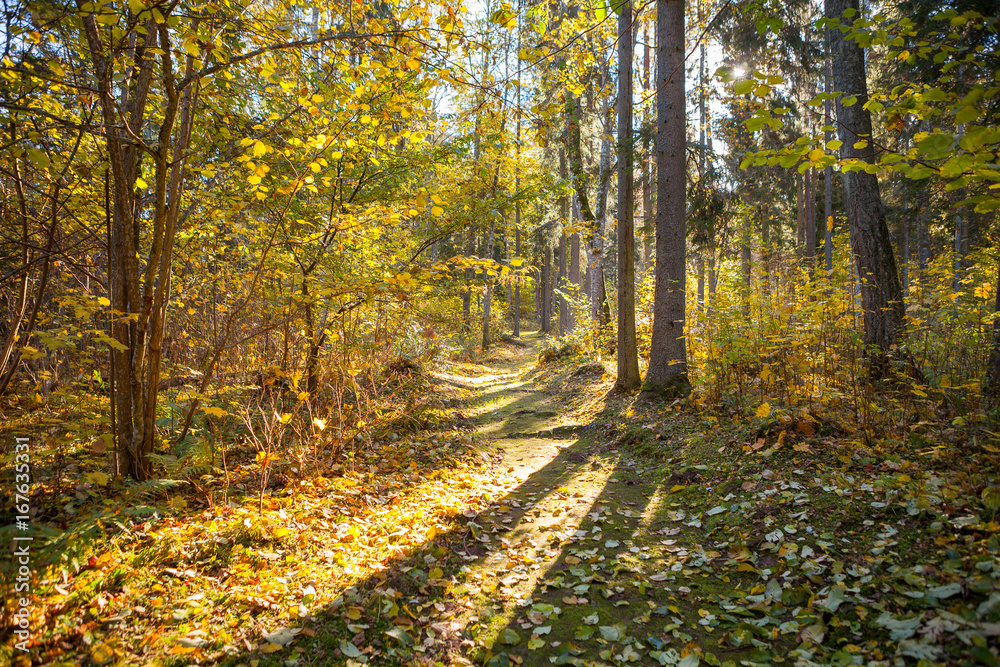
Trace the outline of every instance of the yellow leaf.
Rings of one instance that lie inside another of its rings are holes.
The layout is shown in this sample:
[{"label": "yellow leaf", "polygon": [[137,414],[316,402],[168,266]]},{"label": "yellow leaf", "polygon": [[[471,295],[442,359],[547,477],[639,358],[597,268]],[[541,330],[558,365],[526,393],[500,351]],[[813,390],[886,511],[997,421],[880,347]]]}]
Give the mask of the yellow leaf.
[{"label": "yellow leaf", "polygon": [[818,148],[811,151],[808,156],[810,161],[816,161],[822,159],[826,155],[824,150]]},{"label": "yellow leaf", "polygon": [[441,197],[434,193],[431,197],[434,202],[435,203],[439,205],[444,205],[445,203],[441,198]]},{"label": "yellow leaf", "polygon": [[260,157],[266,154],[267,150],[267,146],[261,141],[256,141],[253,146],[252,150],[254,157]]},{"label": "yellow leaf", "polygon": [[443,571],[440,567],[436,567],[431,570],[427,576],[431,579],[440,579],[443,575]]},{"label": "yellow leaf", "polygon": [[221,418],[227,416],[227,411],[222,408],[213,406],[207,407],[201,407],[201,411],[211,416],[217,417]]},{"label": "yellow leaf", "polygon": [[441,207],[437,206],[433,206],[431,209],[431,213],[435,216],[439,217],[443,215],[444,211]]},{"label": "yellow leaf", "polygon": [[105,486],[110,479],[110,476],[103,472],[96,471],[85,474],[86,481],[99,486]]},{"label": "yellow leaf", "polygon": [[759,418],[767,418],[771,413],[771,408],[768,402],[763,402],[759,407],[756,412],[756,416]]},{"label": "yellow leaf", "polygon": [[282,646],[278,644],[272,642],[268,642],[262,646],[260,650],[264,653],[269,654],[277,652],[281,650]]},{"label": "yellow leaf", "polygon": [[673,493],[681,491],[685,489],[687,487],[684,485],[674,485],[670,490],[671,493]]},{"label": "yellow leaf", "polygon": [[358,620],[361,618],[362,614],[361,610],[356,607],[352,607],[347,610],[346,616],[352,620]]},{"label": "yellow leaf", "polygon": [[287,528],[282,527],[274,530],[273,535],[274,538],[280,538],[285,536],[293,532]]}]

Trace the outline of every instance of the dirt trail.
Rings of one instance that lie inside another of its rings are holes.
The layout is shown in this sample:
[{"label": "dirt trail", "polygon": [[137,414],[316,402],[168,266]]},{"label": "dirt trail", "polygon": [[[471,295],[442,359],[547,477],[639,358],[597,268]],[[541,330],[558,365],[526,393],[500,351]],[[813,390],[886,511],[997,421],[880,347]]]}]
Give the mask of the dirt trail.
[{"label": "dirt trail", "polygon": [[[468,546],[469,571],[463,593],[475,602],[462,617],[478,642],[469,653],[480,662],[500,665],[520,659],[526,664],[572,664],[576,659],[607,660],[601,653],[614,648],[627,651],[626,660],[635,660],[628,625],[637,613],[641,622],[649,622],[648,602],[670,591],[661,587],[657,596],[647,585],[635,589],[630,582],[640,563],[658,554],[659,536],[648,531],[656,521],[659,492],[655,471],[617,453],[587,411],[566,403],[565,383],[574,381],[573,368],[558,376],[549,368],[535,366],[538,339],[527,338],[526,348],[507,346],[491,355],[470,380],[471,364],[440,378],[471,391],[462,408],[494,450],[500,453],[511,479],[506,496],[475,518],[474,543]],[[603,639],[584,643],[592,634]],[[593,399],[594,384],[585,388]]]}]

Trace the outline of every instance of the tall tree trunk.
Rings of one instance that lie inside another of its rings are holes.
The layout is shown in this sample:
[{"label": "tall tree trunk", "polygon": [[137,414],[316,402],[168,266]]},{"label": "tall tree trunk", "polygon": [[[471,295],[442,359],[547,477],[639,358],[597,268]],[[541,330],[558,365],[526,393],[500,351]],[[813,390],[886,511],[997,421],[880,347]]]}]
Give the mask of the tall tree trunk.
[{"label": "tall tree trunk", "polygon": [[742,284],[741,290],[744,307],[744,314],[749,316],[750,299],[750,295],[752,284],[752,253],[751,248],[752,216],[746,216],[743,222],[741,233],[741,262]]},{"label": "tall tree trunk", "polygon": [[[561,228],[560,230],[559,243],[559,269],[558,280],[559,302],[559,331],[561,337],[570,331],[569,330],[568,302],[565,296],[568,284],[567,275],[567,239]],[[563,217],[563,222],[567,219]]]},{"label": "tall tree trunk", "polygon": [[716,260],[716,250],[713,239],[708,251],[708,303],[707,310],[711,313],[715,306],[718,274]]},{"label": "tall tree trunk", "polygon": [[[588,270],[590,274],[591,303],[594,318],[605,325],[610,319],[610,308],[607,302],[603,268],[603,239],[606,232],[606,201],[611,172],[610,163],[610,143],[607,136],[610,132],[610,109],[606,97],[601,95],[602,115],[605,121],[605,130],[601,146],[601,158],[597,198],[597,217],[591,207],[586,187],[587,178],[583,165],[581,130],[582,112],[580,101],[567,91],[565,100],[567,119],[565,145],[570,177],[577,199],[583,224],[589,230],[588,251]],[[607,80],[606,63],[602,67],[602,80]]]},{"label": "tall tree trunk", "polygon": [[[519,279],[516,276],[513,280],[514,287],[513,308],[514,313],[513,330],[513,338],[520,338],[521,334],[521,287]],[[521,251],[520,216],[520,203],[516,205],[515,218],[516,222],[515,235],[515,257],[519,258]]]},{"label": "tall tree trunk", "polygon": [[[485,285],[483,307],[482,342],[482,350],[485,352],[491,346],[491,338],[490,323],[492,299],[492,294],[495,281],[488,271],[484,271],[484,281]],[[492,260],[494,252],[495,219],[491,216],[487,242],[486,257]]]},{"label": "tall tree trunk", "polygon": [[[832,278],[833,260],[833,243],[832,239],[833,221],[833,207],[832,194],[833,170],[831,165],[824,168],[824,238],[825,266],[828,276]],[[829,36],[829,31],[826,31],[825,44],[827,52],[825,67],[825,92],[832,93],[832,78]],[[834,126],[832,111],[832,100],[827,98],[824,102],[825,126]],[[832,140],[832,134],[831,130],[824,130],[824,144]]]},{"label": "tall tree trunk", "polygon": [[953,291],[958,292],[961,286],[962,270],[963,225],[963,213],[961,208],[957,208],[954,217],[954,237],[953,262],[954,266],[953,271]]},{"label": "tall tree trunk", "polygon": [[[993,337],[991,349],[988,360],[983,386],[983,392],[992,406],[1000,405],[1000,314],[993,319]],[[998,266],[997,286],[993,309],[994,313],[1000,313],[1000,267]]]},{"label": "tall tree trunk", "polygon": [[[598,190],[596,196],[597,214],[595,231],[591,236],[589,245],[590,261],[591,302],[592,318],[602,326],[607,326],[610,322],[610,307],[607,295],[607,288],[603,262],[604,256],[605,240],[608,235],[608,227],[607,202],[612,172],[611,165],[611,143],[608,137],[610,133],[605,133],[601,145]],[[611,120],[609,116],[605,115],[610,125]]]},{"label": "tall tree trunk", "polygon": [[761,219],[761,258],[762,276],[761,278],[762,290],[765,295],[769,295],[771,291],[771,242],[770,238],[771,230],[771,207],[769,203],[765,202],[762,206]]},{"label": "tall tree trunk", "polygon": [[805,211],[804,180],[802,174],[796,172],[795,176],[796,190],[796,247],[797,255],[801,258],[803,248],[805,244],[805,225],[804,227]]},{"label": "tall tree trunk", "polygon": [[696,253],[695,258],[697,277],[697,307],[699,311],[703,311],[705,306],[705,263],[703,253]]},{"label": "tall tree trunk", "polygon": [[[471,267],[464,270],[464,291],[462,297],[462,305],[463,309],[462,322],[462,329],[466,334],[472,331],[471,313],[472,293],[473,289],[474,271]],[[474,256],[476,251],[475,240],[475,231],[471,226],[468,231],[466,253],[468,257]]]},{"label": "tall tree trunk", "polygon": [[684,0],[657,0],[657,106],[658,110],[657,159],[656,271],[650,361],[643,388],[645,392],[668,395],[688,395],[691,387],[687,375],[685,335],[685,242],[686,182],[685,163],[684,20]]},{"label": "tall tree trunk", "polygon": [[[833,167],[829,165],[823,170],[823,253],[825,257],[827,278],[833,278]],[[823,86],[828,94],[833,92],[833,83],[832,60],[830,56],[830,31],[826,30],[824,37],[824,45],[826,52],[823,81]],[[824,126],[833,127],[833,101],[829,97],[823,101]],[[823,140],[824,146],[833,139],[833,133],[829,130],[823,130]]]},{"label": "tall tree trunk", "polygon": [[[521,89],[520,76],[518,76],[516,91],[516,103],[515,107],[516,119],[515,141],[517,164],[517,170],[515,178],[515,194],[517,198],[515,204],[515,257],[520,258],[521,248],[521,234],[520,173],[521,121]],[[513,325],[513,337],[516,339],[521,337],[521,318],[520,269],[516,272],[512,272],[511,278],[514,292],[513,303],[514,316]],[[524,2],[519,2],[517,34],[517,71],[521,69],[521,11]]]},{"label": "tall tree trunk", "polygon": [[920,201],[920,210],[917,219],[917,259],[919,276],[922,280],[928,268],[930,252],[929,221],[931,214],[931,204],[929,194],[926,188],[921,188]]},{"label": "tall tree trunk", "polygon": [[[569,199],[564,193],[559,199],[560,212],[559,239],[559,272],[558,276],[559,300],[559,330],[560,336],[565,335],[570,329],[567,300],[564,295],[567,288],[566,238],[564,230],[570,216]],[[567,177],[566,149],[559,150],[560,176],[564,181]]]},{"label": "tall tree trunk", "polygon": [[[641,165],[643,189],[642,195],[643,213],[641,229],[642,251],[642,262],[640,268],[640,277],[644,277],[651,264],[651,249],[653,242],[652,184],[650,162],[653,158],[649,131],[643,133],[642,167]],[[648,99],[651,89],[650,54],[653,48],[650,42],[649,25],[648,21],[644,21],[643,84],[643,100]],[[649,103],[643,105],[643,111],[644,125],[648,128],[650,120]]]},{"label": "tall tree trunk", "polygon": [[816,236],[815,207],[815,201],[813,183],[813,169],[807,169],[804,180],[805,208],[804,206],[805,216],[805,233],[805,254],[809,271],[811,276],[815,266]]},{"label": "tall tree trunk", "polygon": [[618,57],[619,65],[618,98],[618,168],[617,172],[618,180],[618,297],[617,372],[616,389],[629,390],[639,388],[641,381],[638,364],[636,336],[635,309],[633,198],[633,182],[634,162],[632,120],[633,105],[632,66],[633,47],[632,32],[632,6],[630,0],[626,0],[621,5],[618,20]]},{"label": "tall tree trunk", "polygon": [[540,321],[540,331],[544,333],[551,333],[551,296],[550,287],[551,281],[550,277],[551,269],[551,246],[545,243],[543,254],[543,260],[541,276],[541,298]]},{"label": "tall tree trunk", "polygon": [[[864,318],[864,343],[874,350],[870,369],[873,377],[880,377],[887,369],[886,362],[902,334],[904,307],[891,241],[876,175],[861,170],[847,172],[846,206],[851,238],[861,285],[862,307]],[[830,30],[835,89],[857,97],[857,103],[846,107],[841,96],[836,105],[842,158],[875,164],[871,118],[866,106],[868,95],[864,53],[854,41],[847,40],[843,28]],[[826,0],[826,18],[853,23],[852,19],[841,19],[847,9],[859,11],[859,0]],[[861,138],[867,140],[863,148],[854,148]]]},{"label": "tall tree trunk", "polygon": [[909,215],[910,211],[909,193],[905,191],[903,202],[903,213],[901,223],[902,233],[901,260],[901,274],[902,289],[904,297],[908,294],[909,284],[910,241],[910,234],[911,236]]}]

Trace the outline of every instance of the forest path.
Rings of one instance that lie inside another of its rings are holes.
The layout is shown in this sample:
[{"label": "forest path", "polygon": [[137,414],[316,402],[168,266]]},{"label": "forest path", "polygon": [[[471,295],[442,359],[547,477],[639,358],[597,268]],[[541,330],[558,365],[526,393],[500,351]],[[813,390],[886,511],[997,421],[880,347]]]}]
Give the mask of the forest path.
[{"label": "forest path", "polygon": [[[506,494],[472,519],[464,557],[468,569],[463,583],[453,591],[465,609],[455,617],[475,639],[475,645],[461,652],[481,665],[531,665],[601,663],[672,664],[681,660],[680,652],[663,653],[672,639],[679,652],[694,638],[681,631],[672,636],[651,625],[651,616],[675,616],[672,631],[682,626],[687,611],[693,613],[691,624],[697,627],[697,610],[682,610],[672,604],[702,586],[707,574],[681,569],[678,588],[662,583],[678,578],[664,568],[687,559],[689,551],[678,544],[679,527],[663,527],[665,521],[677,521],[678,513],[669,509],[661,464],[620,454],[601,419],[621,409],[606,404],[632,399],[607,393],[612,383],[599,363],[572,366],[536,365],[541,337],[525,336],[524,347],[508,344],[498,347],[477,364],[460,364],[439,378],[468,390],[458,405],[493,451],[500,454],[508,474]],[[456,665],[467,658],[453,656]]]}]

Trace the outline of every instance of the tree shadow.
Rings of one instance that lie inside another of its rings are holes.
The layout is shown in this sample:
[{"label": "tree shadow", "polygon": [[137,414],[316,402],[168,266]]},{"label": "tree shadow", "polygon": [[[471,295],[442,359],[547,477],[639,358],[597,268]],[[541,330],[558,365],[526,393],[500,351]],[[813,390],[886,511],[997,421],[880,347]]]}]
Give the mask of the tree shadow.
[{"label": "tree shadow", "polygon": [[[312,620],[304,624],[314,636],[299,634],[294,643],[299,655],[299,664],[339,664],[366,660],[374,664],[405,664],[420,659],[448,661],[471,647],[463,627],[454,622],[476,616],[477,606],[470,598],[509,597],[504,588],[485,591],[470,574],[491,560],[504,557],[519,526],[536,521],[534,510],[545,497],[561,493],[558,489],[589,462],[594,446],[588,438],[560,443],[559,454],[481,512],[470,516],[452,516],[447,530],[439,531],[432,539],[382,563],[378,572],[351,585],[332,604],[311,612]],[[288,657],[288,650],[270,656],[257,649],[226,657],[222,664],[282,664]]]}]

